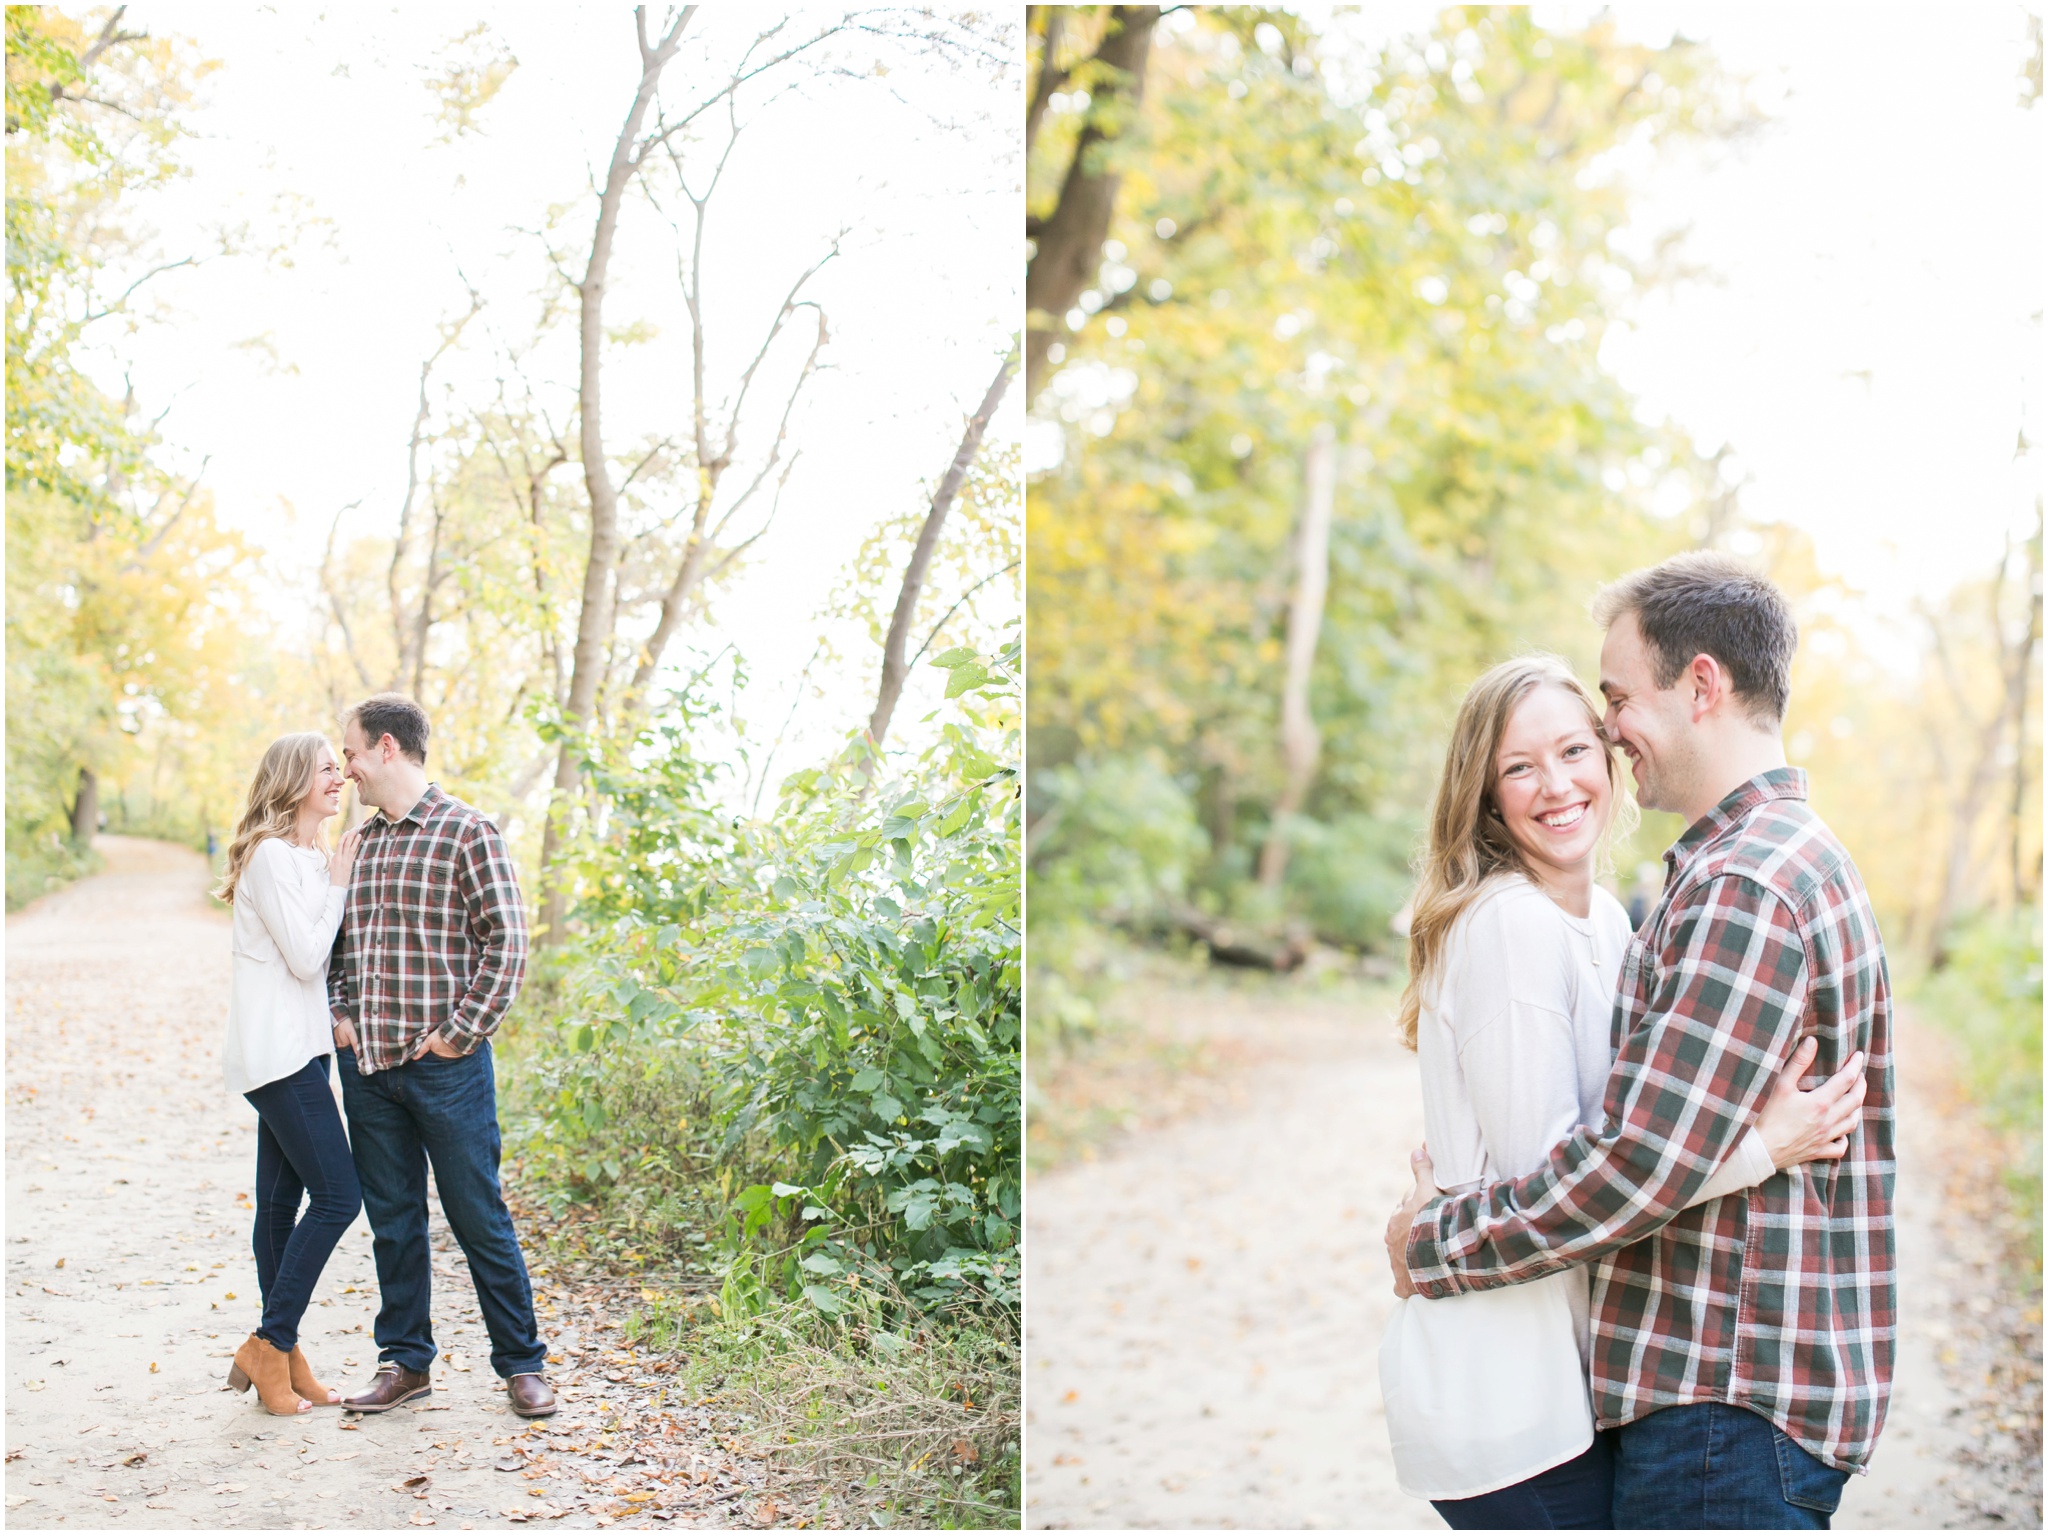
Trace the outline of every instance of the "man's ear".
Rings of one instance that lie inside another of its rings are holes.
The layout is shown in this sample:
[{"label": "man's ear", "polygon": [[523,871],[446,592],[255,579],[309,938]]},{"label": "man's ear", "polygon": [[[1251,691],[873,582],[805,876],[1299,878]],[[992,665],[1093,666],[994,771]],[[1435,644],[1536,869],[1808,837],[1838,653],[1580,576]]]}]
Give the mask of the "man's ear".
[{"label": "man's ear", "polygon": [[1731,687],[1726,673],[1716,658],[1701,652],[1692,659],[1685,675],[1685,684],[1690,690],[1689,706],[1692,722],[1697,723],[1716,711],[1731,695]]}]

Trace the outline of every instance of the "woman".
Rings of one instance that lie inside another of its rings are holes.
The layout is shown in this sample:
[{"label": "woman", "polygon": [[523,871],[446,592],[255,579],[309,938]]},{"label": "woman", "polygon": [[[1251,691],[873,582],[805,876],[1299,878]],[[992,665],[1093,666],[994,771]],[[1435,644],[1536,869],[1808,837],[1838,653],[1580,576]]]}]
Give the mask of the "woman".
[{"label": "woman", "polygon": [[[1593,882],[1609,829],[1631,829],[1635,813],[1592,696],[1561,659],[1536,655],[1498,665],[1473,684],[1459,711],[1434,805],[1410,927],[1410,979],[1399,1014],[1404,1041],[1420,1055],[1428,1155],[1445,1187],[1528,1176],[1579,1124],[1599,1125],[1611,1061],[1610,1020],[1630,924],[1618,902]],[[1587,1271],[1580,1265],[1530,1282],[1441,1300],[1399,1300],[1381,1347],[1382,1387],[1399,1482],[1412,1495],[1426,1497],[1453,1528],[1609,1528],[1612,1472],[1606,1440],[1595,1433],[1587,1381],[1590,1342]],[[1797,1162],[1842,1155],[1837,1124],[1804,1106],[1796,1082],[1814,1056],[1810,1041],[1782,1075],[1761,1116],[1692,1203],[1744,1189]]]},{"label": "woman", "polygon": [[[254,1383],[263,1404],[272,1414],[291,1415],[340,1402],[340,1394],[319,1383],[298,1344],[298,1327],[323,1266],[362,1203],[352,1157],[330,1087],[331,1037],[326,992],[328,956],[340,922],[360,834],[349,832],[330,856],[321,847],[322,824],[339,811],[343,770],[325,737],[309,733],[283,736],[269,747],[259,763],[216,896],[232,905],[233,978],[223,1062],[228,1087],[244,1095],[259,1114],[254,1244],[263,1308],[259,1326],[237,1350],[228,1383],[239,1392]],[[302,1218],[298,1211],[304,1194],[311,1200]]]}]

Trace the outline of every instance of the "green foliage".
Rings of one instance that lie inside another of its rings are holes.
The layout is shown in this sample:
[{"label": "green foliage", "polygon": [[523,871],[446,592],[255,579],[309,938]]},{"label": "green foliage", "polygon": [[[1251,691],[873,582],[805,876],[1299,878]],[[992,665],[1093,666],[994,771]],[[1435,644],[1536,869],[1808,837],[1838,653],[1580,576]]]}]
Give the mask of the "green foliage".
[{"label": "green foliage", "polygon": [[1122,947],[1112,929],[1144,929],[1169,915],[1172,906],[1188,896],[1190,870],[1199,866],[1209,852],[1191,795],[1154,754],[1137,753],[1062,764],[1033,772],[1030,789],[1034,831],[1030,865],[1032,1030],[1039,1047],[1086,1035],[1099,1025],[1098,1002],[1122,970]]},{"label": "green foliage", "polygon": [[[958,648],[938,658],[955,701],[935,743],[900,782],[873,785],[880,768],[859,743],[835,765],[790,776],[773,819],[750,824],[710,808],[716,772],[690,752],[691,715],[646,733],[624,757],[587,743],[581,751],[605,816],[584,828],[574,854],[583,894],[560,1007],[531,1063],[541,1122],[532,1155],[572,1187],[597,1188],[713,1170],[731,1197],[724,1228],[726,1312],[745,1315],[778,1297],[804,1300],[824,1316],[870,1312],[869,1295],[902,1295],[917,1311],[977,1313],[1014,1327],[1018,1282],[1020,997],[1015,760],[1016,645],[990,656]],[[657,1084],[646,1101],[668,1117],[620,1113],[632,1081]]]},{"label": "green foliage", "polygon": [[[1657,257],[1628,255],[1629,188],[1620,164],[1669,138],[1710,136],[1740,126],[1741,107],[1694,44],[1652,50],[1623,43],[1604,20],[1575,31],[1543,29],[1524,7],[1459,7],[1379,53],[1272,13],[1203,7],[1162,20],[1139,119],[1115,146],[1120,205],[1079,325],[1033,412],[1062,459],[1030,483],[1028,521],[1034,774],[1152,751],[1195,802],[1210,848],[1178,876],[1232,911],[1258,904],[1248,880],[1283,780],[1278,723],[1291,552],[1310,437],[1332,429],[1339,457],[1328,596],[1310,689],[1322,764],[1293,842],[1284,904],[1331,942],[1385,948],[1398,877],[1457,697],[1485,665],[1527,648],[1557,649],[1590,671],[1598,639],[1584,606],[1601,582],[1690,543],[1716,476],[1677,435],[1645,424],[1597,356],[1619,302],[1658,275]],[[1057,166],[1068,127],[1055,108],[1035,159]],[[1041,175],[1031,194],[1042,214],[1058,188]],[[1033,884],[1058,880],[1042,857]]]},{"label": "green foliage", "polygon": [[1926,975],[1913,989],[1913,1000],[1960,1045],[1968,1089],[1991,1125],[2013,1136],[2017,1147],[2005,1173],[2017,1211],[2039,1232],[2041,1211],[2042,1035],[2042,928],[2038,905],[2005,912],[1984,912],[1958,925],[1952,936],[1947,965]]}]

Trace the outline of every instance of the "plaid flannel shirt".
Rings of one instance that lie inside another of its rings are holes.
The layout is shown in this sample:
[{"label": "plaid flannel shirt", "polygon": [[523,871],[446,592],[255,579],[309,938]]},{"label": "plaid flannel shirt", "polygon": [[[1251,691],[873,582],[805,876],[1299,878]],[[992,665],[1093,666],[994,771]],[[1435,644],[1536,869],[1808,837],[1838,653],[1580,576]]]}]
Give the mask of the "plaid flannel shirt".
[{"label": "plaid flannel shirt", "polygon": [[399,1064],[412,1055],[430,1030],[465,1056],[492,1034],[519,991],[527,956],[526,917],[515,870],[502,835],[489,818],[431,784],[410,811],[393,821],[380,811],[366,823],[327,976],[330,1009],[355,1023],[357,1069],[367,1075]]},{"label": "plaid flannel shirt", "polygon": [[[1629,1423],[1665,1406],[1712,1401],[1753,1409],[1830,1467],[1864,1472],[1886,1413],[1895,1346],[1894,1091],[1888,978],[1874,915],[1852,860],[1807,804],[1804,772],[1778,768],[1734,790],[1668,851],[1665,893],[1627,950],[1612,1024],[1616,1054],[1599,1130],[1581,1126],[1536,1174],[1426,1204],[1409,1229],[1407,1263],[1419,1293],[1434,1298],[1514,1284],[1592,1259],[1591,1393],[1601,1428]],[[1792,1167],[1749,1189],[1685,1210],[1685,1203],[1736,1146],[1798,1042],[1811,1032],[1820,1042],[1807,1087],[1834,1071],[1857,1049],[1867,1052],[1867,1100],[1845,1158]]]}]

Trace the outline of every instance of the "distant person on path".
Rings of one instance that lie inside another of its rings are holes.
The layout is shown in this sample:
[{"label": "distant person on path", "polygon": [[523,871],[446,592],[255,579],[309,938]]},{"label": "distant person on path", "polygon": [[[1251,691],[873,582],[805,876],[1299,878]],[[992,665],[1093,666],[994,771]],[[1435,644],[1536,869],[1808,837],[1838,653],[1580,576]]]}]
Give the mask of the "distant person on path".
[{"label": "distant person on path", "polygon": [[[1894,1094],[1888,977],[1873,911],[1849,855],[1806,803],[1806,775],[1786,765],[1781,739],[1796,632],[1785,598],[1765,579],[1725,556],[1696,552],[1624,578],[1601,595],[1603,731],[1629,757],[1642,805],[1683,814],[1689,828],[1666,854],[1667,887],[1625,954],[1612,1029],[1616,1058],[1598,1118],[1562,1137],[1535,1169],[1439,1195],[1427,1153],[1416,1156],[1417,1189],[1391,1217],[1386,1235],[1398,1294],[1441,1298],[1501,1291],[1591,1259],[1592,1412],[1611,1449],[1615,1528],[1828,1528],[1849,1473],[1866,1470],[1887,1406],[1896,1334],[1893,1216]],[[1739,1197],[1698,1198],[1733,1156],[1780,1072],[1854,1070],[1864,1056],[1866,1093],[1839,1159],[1784,1168]]]},{"label": "distant person on path", "polygon": [[298,1327],[327,1259],[361,1207],[357,1175],[332,1095],[326,987],[330,950],[340,923],[360,836],[345,833],[332,855],[320,845],[323,823],[338,812],[344,772],[323,735],[285,735],[270,745],[259,762],[216,895],[232,907],[232,977],[223,1067],[228,1090],[243,1094],[258,1114],[254,1249],[263,1311],[258,1326],[238,1348],[228,1380],[237,1391],[255,1385],[266,1410],[284,1416],[339,1402],[340,1395],[319,1382],[298,1343]]},{"label": "distant person on path", "polygon": [[[1556,1142],[1601,1117],[1601,1096],[1614,1060],[1609,1024],[1629,928],[1618,902],[1594,881],[1610,833],[1627,833],[1636,819],[1616,754],[1601,736],[1598,703],[1562,659],[1537,654],[1496,665],[1469,688],[1452,730],[1409,920],[1412,977],[1399,1014],[1404,1041],[1419,1052],[1428,1145],[1445,1178],[1466,1186],[1538,1171]],[[1380,1349],[1382,1387],[1399,1485],[1428,1500],[1454,1528],[1611,1528],[1611,1448],[1595,1430],[1588,1394],[1589,1270],[1577,1263],[1511,1289],[1397,1302]],[[1730,1195],[1806,1158],[1840,1153],[1838,1096],[1854,1081],[1802,1096],[1796,1082],[1812,1046],[1780,1078],[1759,1122],[1689,1204]]]},{"label": "distant person on path", "polygon": [[428,781],[425,771],[429,727],[426,713],[410,698],[383,693],[358,704],[345,715],[343,759],[363,801],[380,812],[363,825],[360,864],[336,940],[327,991],[355,1160],[372,1233],[382,1300],[374,1329],[381,1359],[373,1382],[344,1404],[355,1411],[381,1412],[430,1393],[434,1357],[426,1176],[430,1164],[445,1216],[466,1257],[492,1345],[491,1364],[507,1385],[513,1412],[528,1418],[555,1412],[526,1267],[499,1180],[501,1146],[490,1038],[518,993],[528,953],[522,896],[505,842],[492,821]]}]

